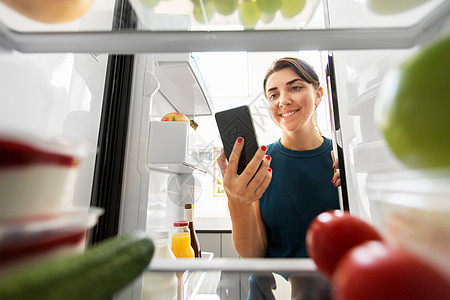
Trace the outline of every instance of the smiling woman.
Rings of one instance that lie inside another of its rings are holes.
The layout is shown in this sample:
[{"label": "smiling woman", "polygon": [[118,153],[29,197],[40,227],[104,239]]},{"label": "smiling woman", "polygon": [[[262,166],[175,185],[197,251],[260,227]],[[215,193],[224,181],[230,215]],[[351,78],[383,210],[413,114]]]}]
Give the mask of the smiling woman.
[{"label": "smiling woman", "polygon": [[[210,93],[215,112],[243,105],[248,105],[251,111],[258,140],[263,146],[278,140],[282,133],[281,129],[273,123],[269,110],[269,102],[265,97],[261,87],[265,73],[274,60],[285,56],[300,57],[308,61],[317,73],[321,82],[325,82],[324,68],[326,56],[322,57],[321,51],[293,51],[289,52],[198,52],[192,53]],[[216,228],[216,224],[226,218],[227,230],[231,229],[226,195],[223,189],[223,179],[217,162],[214,166],[216,172],[214,178],[207,175],[202,177],[204,187],[210,186],[213,181],[211,192],[204,189],[201,197],[196,204],[196,216],[202,218],[202,229]],[[195,118],[200,125],[196,132],[206,140],[210,141],[213,146],[218,148],[218,152],[214,160],[219,156],[222,145],[213,116],[200,116]],[[323,136],[331,137],[331,127],[327,95],[324,94],[321,103],[316,109],[318,126]],[[224,193],[217,193],[218,186]],[[215,180],[219,178],[219,183]],[[214,218],[209,217],[214,214]],[[207,217],[208,222],[204,221]]]},{"label": "smiling woman", "polygon": [[[217,159],[223,175],[223,185],[227,196],[232,224],[233,243],[236,250],[242,257],[296,258],[307,257],[305,238],[307,227],[314,218],[323,211],[339,208],[338,194],[336,188],[339,183],[339,173],[332,170],[335,165],[331,156],[332,146],[331,140],[321,135],[316,123],[316,110],[322,100],[323,92],[318,75],[308,63],[295,57],[284,57],[275,61],[266,73],[263,82],[263,90],[268,103],[270,116],[274,122],[282,131],[282,137],[267,146],[260,146],[253,158],[241,174],[237,174],[237,163],[245,142],[238,138],[227,162],[224,153]],[[249,278],[250,288],[249,295],[251,299],[259,297],[258,291],[266,289],[260,285],[271,281],[257,276]],[[292,274],[282,274],[288,280]]]}]

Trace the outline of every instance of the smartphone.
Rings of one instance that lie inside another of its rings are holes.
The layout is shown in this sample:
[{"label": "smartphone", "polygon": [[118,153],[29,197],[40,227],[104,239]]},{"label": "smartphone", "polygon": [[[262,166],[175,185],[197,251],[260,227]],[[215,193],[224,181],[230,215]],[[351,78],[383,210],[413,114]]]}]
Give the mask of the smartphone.
[{"label": "smartphone", "polygon": [[239,136],[244,138],[244,147],[240,156],[237,173],[241,174],[258,149],[258,144],[250,109],[247,105],[215,113],[215,117],[224,149],[227,160],[229,160],[229,158],[236,140]]}]

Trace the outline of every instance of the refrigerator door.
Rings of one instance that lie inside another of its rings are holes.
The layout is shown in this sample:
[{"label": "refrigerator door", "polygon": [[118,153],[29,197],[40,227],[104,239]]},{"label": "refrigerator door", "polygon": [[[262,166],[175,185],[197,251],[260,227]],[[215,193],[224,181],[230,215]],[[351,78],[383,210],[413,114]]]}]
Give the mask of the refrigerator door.
[{"label": "refrigerator door", "polygon": [[[334,65],[335,81],[330,83],[329,87],[330,91],[339,100],[333,102],[336,112],[335,119],[339,120],[336,142],[341,142],[343,151],[342,164],[345,169],[346,184],[342,186],[347,189],[349,208],[350,212],[370,222],[373,214],[367,188],[367,183],[373,175],[393,172],[407,171],[406,167],[392,154],[374,118],[374,107],[384,75],[391,69],[396,67],[428,44],[448,34],[448,26],[444,25],[420,42],[407,49],[398,49],[351,51],[330,51],[330,58]],[[419,9],[408,10],[403,13],[376,15],[358,7],[357,2],[346,2],[346,5],[330,1],[328,5],[329,13],[329,24],[330,28],[375,26],[394,27],[400,24],[413,24],[418,20],[425,18],[431,7],[431,2]],[[352,11],[352,17],[348,18],[348,11]]]}]

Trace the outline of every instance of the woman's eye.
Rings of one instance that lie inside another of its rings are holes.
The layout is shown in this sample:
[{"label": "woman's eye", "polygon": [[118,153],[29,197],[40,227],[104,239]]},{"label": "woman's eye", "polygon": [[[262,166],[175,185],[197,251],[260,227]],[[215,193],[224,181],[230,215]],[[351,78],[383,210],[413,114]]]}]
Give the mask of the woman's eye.
[{"label": "woman's eye", "polygon": [[299,90],[303,87],[299,86],[293,86],[292,89],[292,90],[296,91],[294,90]]},{"label": "woman's eye", "polygon": [[277,94],[273,94],[269,95],[269,100],[274,100],[277,96]]}]

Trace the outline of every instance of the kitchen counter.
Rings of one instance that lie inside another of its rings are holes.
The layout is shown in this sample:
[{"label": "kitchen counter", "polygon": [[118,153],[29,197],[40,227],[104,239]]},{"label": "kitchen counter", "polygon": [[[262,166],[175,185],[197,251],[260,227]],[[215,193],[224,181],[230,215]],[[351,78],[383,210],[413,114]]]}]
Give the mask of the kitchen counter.
[{"label": "kitchen counter", "polygon": [[196,217],[195,220],[195,227],[196,231],[205,232],[231,232],[232,225],[231,224],[231,220],[229,216],[213,216],[209,217],[203,216],[201,217]]}]

